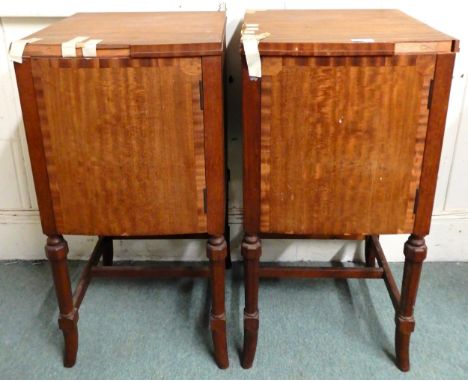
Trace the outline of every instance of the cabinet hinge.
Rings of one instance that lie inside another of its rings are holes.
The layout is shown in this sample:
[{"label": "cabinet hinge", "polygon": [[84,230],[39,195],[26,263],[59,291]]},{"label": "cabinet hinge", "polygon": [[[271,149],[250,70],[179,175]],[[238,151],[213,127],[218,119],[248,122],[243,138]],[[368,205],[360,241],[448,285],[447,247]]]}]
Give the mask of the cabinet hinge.
[{"label": "cabinet hinge", "polygon": [[204,95],[203,82],[201,79],[199,82],[200,104],[200,109],[203,110],[204,110]]},{"label": "cabinet hinge", "polygon": [[205,187],[203,190],[203,198],[204,212],[206,215],[207,211],[207,190]]},{"label": "cabinet hinge", "polygon": [[429,87],[428,97],[427,108],[430,109],[431,107],[433,92],[434,79],[431,79]]},{"label": "cabinet hinge", "polygon": [[413,210],[413,214],[416,214],[418,208],[419,202],[419,188],[416,189],[414,204]]}]

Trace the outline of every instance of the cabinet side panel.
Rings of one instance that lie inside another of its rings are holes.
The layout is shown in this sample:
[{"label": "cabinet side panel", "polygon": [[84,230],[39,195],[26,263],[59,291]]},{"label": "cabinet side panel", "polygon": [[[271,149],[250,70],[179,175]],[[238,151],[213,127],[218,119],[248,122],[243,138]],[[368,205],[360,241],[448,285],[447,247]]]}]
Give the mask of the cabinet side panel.
[{"label": "cabinet side panel", "polygon": [[445,126],[453,70],[455,58],[455,54],[441,54],[437,56],[431,106],[429,117],[428,128],[421,177],[419,201],[419,205],[416,214],[414,226],[414,233],[423,236],[429,233],[436,186]]},{"label": "cabinet side panel", "polygon": [[45,234],[52,235],[57,233],[50,190],[41,130],[36,100],[36,96],[32,74],[31,61],[28,59],[24,59],[22,64],[15,63],[15,69],[24,123],[35,188],[40,214],[42,229]]},{"label": "cabinet side panel", "polygon": [[206,219],[203,202],[203,191],[205,187],[203,115],[200,104],[199,82],[201,78],[201,58],[178,59],[34,59],[33,74],[36,90],[54,210],[58,229],[61,233],[105,235],[144,235],[197,233],[206,232]]},{"label": "cabinet side panel", "polygon": [[255,235],[259,232],[260,226],[260,135],[261,111],[261,78],[256,81],[250,79],[248,73],[245,56],[242,56],[242,109],[243,139],[243,204],[244,226],[247,235]]},{"label": "cabinet side panel", "polygon": [[420,177],[428,117],[428,96],[435,63],[435,55],[407,56],[388,57],[280,57],[264,58],[261,107],[261,232],[277,233],[331,235],[411,232],[414,222],[414,207]]},{"label": "cabinet side panel", "polygon": [[202,57],[204,112],[205,136],[206,170],[207,196],[207,230],[210,235],[222,235],[225,229],[226,207],[226,196],[225,187],[226,183],[224,145],[223,90],[223,60],[222,56]]}]

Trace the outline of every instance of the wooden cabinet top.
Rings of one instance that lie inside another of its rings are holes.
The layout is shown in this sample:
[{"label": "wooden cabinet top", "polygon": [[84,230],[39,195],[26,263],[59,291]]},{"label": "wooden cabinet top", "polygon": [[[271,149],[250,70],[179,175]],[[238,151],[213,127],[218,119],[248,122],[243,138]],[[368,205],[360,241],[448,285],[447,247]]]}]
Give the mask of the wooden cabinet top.
[{"label": "wooden cabinet top", "polygon": [[264,55],[347,55],[351,54],[364,55],[386,55],[410,53],[433,53],[454,52],[458,51],[458,41],[453,38],[430,27],[398,10],[382,9],[378,10],[279,10],[247,11],[244,20],[243,30],[252,24],[258,24],[258,33],[269,32],[269,36],[261,41],[259,45],[260,53]]},{"label": "wooden cabinet top", "polygon": [[[85,36],[89,38],[102,40],[97,46],[97,56],[150,57],[220,55],[223,51],[225,31],[225,21],[226,17],[224,12],[162,12],[158,13],[79,13],[55,23],[27,38],[41,38],[36,42],[28,44],[24,52],[24,57],[47,56],[61,56],[61,44],[78,36]],[[78,44],[78,56],[80,56],[80,44]]]}]

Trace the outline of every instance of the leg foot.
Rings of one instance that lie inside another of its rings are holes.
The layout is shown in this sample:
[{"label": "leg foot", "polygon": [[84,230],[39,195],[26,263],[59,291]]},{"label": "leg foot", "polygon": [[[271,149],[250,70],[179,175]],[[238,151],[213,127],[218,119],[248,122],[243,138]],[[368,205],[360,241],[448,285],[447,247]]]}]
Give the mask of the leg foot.
[{"label": "leg foot", "polygon": [[245,300],[244,319],[244,346],[242,360],[242,368],[249,368],[252,366],[255,356],[257,344],[259,323],[258,299],[259,277],[259,261],[261,254],[261,243],[257,236],[245,236],[242,245],[242,255],[244,259]]},{"label": "leg foot", "polygon": [[71,367],[75,365],[78,347],[78,331],[77,327],[78,313],[73,304],[73,300],[70,280],[68,271],[67,260],[68,247],[66,242],[61,235],[49,236],[47,240],[47,244],[45,248],[47,256],[51,265],[55,288],[60,313],[58,322],[59,328],[63,331],[65,343],[64,366]]},{"label": "leg foot", "polygon": [[415,327],[415,321],[413,315],[422,266],[427,253],[427,248],[423,237],[419,237],[415,235],[411,235],[406,243],[404,247],[405,261],[400,302],[399,310],[396,313],[396,332],[395,336],[396,362],[397,366],[403,371],[408,371],[410,368],[409,349],[410,345],[410,337]]},{"label": "leg foot", "polygon": [[70,317],[60,315],[58,320],[59,326],[63,333],[65,342],[64,367],[72,367],[75,365],[76,361],[78,346],[78,331],[77,327],[78,315],[78,311],[75,309]]},{"label": "leg foot", "polygon": [[103,259],[103,265],[106,266],[112,266],[113,264],[113,242],[111,238],[107,237],[103,238],[103,244],[102,248],[103,252],[102,251]]},{"label": "leg foot", "polygon": [[227,245],[223,236],[209,238],[207,245],[207,255],[210,261],[210,276],[212,300],[212,305],[210,317],[210,324],[214,348],[215,359],[218,366],[223,369],[227,368],[229,364],[227,348],[226,322],[225,315],[225,260],[227,253]]}]

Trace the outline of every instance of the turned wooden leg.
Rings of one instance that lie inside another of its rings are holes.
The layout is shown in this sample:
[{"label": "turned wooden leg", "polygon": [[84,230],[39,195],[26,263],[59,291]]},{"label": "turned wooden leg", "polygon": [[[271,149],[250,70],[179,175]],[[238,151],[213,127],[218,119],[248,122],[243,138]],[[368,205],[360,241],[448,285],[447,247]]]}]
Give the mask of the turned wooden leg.
[{"label": "turned wooden leg", "polygon": [[249,368],[252,366],[255,356],[257,344],[259,321],[258,300],[259,278],[259,261],[261,254],[261,244],[258,236],[245,236],[242,245],[242,254],[244,261],[245,298],[244,321],[244,345],[242,363],[242,368]]},{"label": "turned wooden leg", "polygon": [[376,265],[376,256],[374,251],[374,247],[371,243],[372,239],[371,236],[366,236],[365,239],[365,258],[366,266],[369,267],[375,267]]},{"label": "turned wooden leg", "polygon": [[78,331],[77,327],[78,313],[73,304],[72,292],[67,263],[67,259],[68,247],[66,242],[61,235],[47,237],[46,253],[51,265],[55,288],[60,312],[58,321],[59,327],[63,332],[65,343],[64,366],[71,367],[75,365],[78,347]]},{"label": "turned wooden leg", "polygon": [[225,306],[225,260],[227,252],[227,243],[222,235],[217,237],[210,237],[207,244],[207,255],[210,261],[210,273],[212,305],[210,316],[210,325],[214,347],[214,353],[216,362],[219,367],[223,369],[229,366],[227,347],[226,327]]},{"label": "turned wooden leg", "polygon": [[396,332],[395,336],[396,358],[397,366],[403,371],[408,371],[410,367],[409,355],[410,337],[415,327],[415,322],[413,314],[423,261],[426,257],[427,251],[424,238],[415,235],[411,235],[404,246],[405,261],[401,294],[399,309],[396,313]]},{"label": "turned wooden leg", "polygon": [[112,238],[106,237],[103,238],[102,252],[103,260],[103,265],[105,266],[109,266],[113,265],[113,243]]}]

